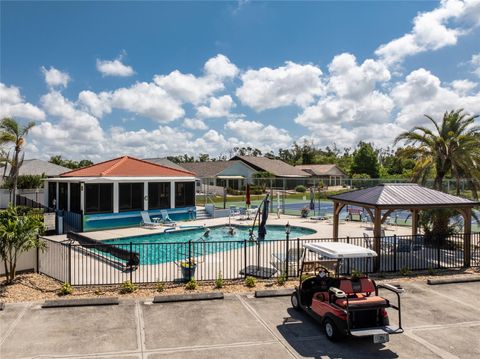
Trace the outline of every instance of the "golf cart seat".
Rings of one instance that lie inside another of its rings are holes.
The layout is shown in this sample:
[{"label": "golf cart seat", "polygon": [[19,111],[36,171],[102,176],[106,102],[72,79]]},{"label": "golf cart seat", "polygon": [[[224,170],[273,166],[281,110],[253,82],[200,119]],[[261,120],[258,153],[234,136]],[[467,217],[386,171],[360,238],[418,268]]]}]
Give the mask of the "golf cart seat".
[{"label": "golf cart seat", "polygon": [[358,280],[353,280],[346,278],[340,280],[339,289],[347,294],[362,293],[366,294],[368,297],[371,293],[375,293],[375,286],[374,282],[370,279],[366,277],[363,277]]},{"label": "golf cart seat", "polygon": [[[376,307],[374,308],[383,307],[387,307],[388,303],[386,299],[378,296],[372,296],[368,297],[361,294],[357,294],[356,296],[348,299],[348,305],[350,308],[367,307]],[[339,298],[334,302],[342,308],[346,308],[347,304],[347,298]]]},{"label": "golf cart seat", "polygon": [[316,276],[307,279],[302,282],[301,289],[301,297],[300,299],[302,304],[306,306],[311,306],[312,302],[313,295],[318,292],[327,292],[330,287],[336,284],[336,279],[329,277],[322,277]]}]

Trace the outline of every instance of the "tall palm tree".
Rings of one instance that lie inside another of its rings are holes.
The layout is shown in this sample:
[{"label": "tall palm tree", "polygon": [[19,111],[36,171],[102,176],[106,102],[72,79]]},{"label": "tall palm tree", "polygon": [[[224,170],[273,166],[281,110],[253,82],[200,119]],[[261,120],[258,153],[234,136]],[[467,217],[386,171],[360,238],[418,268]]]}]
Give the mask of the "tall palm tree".
[{"label": "tall palm tree", "polygon": [[23,155],[21,158],[21,153],[25,142],[25,138],[31,129],[35,124],[33,121],[28,123],[24,126],[22,126],[15,120],[11,118],[3,118],[0,122],[0,145],[13,145],[14,152],[13,153],[13,158],[9,160],[11,166],[10,175],[13,185],[13,204],[16,205],[16,193],[19,169],[23,161]]},{"label": "tall palm tree", "polygon": [[401,133],[395,140],[395,144],[403,140],[409,146],[403,151],[404,155],[414,155],[417,159],[417,163],[414,169],[414,181],[423,180],[434,170],[435,175],[434,188],[442,191],[443,180],[445,176],[449,174],[457,178],[464,176],[471,178],[476,182],[475,188],[477,188],[480,180],[478,176],[480,169],[480,127],[475,125],[475,120],[478,116],[467,115],[461,109],[444,113],[441,123],[437,123],[431,116],[424,115],[433,125],[433,130],[423,126],[416,126],[412,130]]}]

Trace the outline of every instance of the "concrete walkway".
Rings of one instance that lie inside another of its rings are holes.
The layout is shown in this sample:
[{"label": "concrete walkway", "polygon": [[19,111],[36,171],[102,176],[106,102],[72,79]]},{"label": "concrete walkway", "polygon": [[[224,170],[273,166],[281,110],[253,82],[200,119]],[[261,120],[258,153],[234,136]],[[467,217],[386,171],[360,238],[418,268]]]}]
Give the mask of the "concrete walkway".
[{"label": "concrete walkway", "polygon": [[[477,333],[480,328],[480,308],[474,304],[480,290],[480,283],[469,283],[438,286],[431,286],[418,282],[406,282],[403,298],[403,325],[406,330],[404,334],[391,336],[389,344],[373,344],[371,338],[356,339],[350,338],[340,343],[332,343],[327,340],[316,323],[302,313],[292,309],[288,297],[258,299],[244,295],[229,295],[223,300],[183,303],[152,304],[150,300],[123,300],[118,306],[41,309],[39,303],[7,304],[5,310],[0,312],[0,357],[5,359],[26,358],[195,358],[374,358],[471,358],[480,356],[480,344]],[[392,322],[396,317],[391,313]]]}]

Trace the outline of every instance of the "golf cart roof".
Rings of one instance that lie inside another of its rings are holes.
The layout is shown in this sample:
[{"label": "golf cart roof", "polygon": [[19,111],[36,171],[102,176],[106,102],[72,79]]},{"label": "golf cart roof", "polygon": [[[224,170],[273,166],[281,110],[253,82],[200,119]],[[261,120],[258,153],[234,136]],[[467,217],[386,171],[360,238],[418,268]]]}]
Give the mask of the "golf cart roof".
[{"label": "golf cart roof", "polygon": [[376,252],[367,248],[362,247],[351,244],[339,242],[324,242],[320,243],[308,243],[303,245],[303,247],[320,255],[323,257],[335,259],[350,258],[362,258],[373,257],[378,256]]}]

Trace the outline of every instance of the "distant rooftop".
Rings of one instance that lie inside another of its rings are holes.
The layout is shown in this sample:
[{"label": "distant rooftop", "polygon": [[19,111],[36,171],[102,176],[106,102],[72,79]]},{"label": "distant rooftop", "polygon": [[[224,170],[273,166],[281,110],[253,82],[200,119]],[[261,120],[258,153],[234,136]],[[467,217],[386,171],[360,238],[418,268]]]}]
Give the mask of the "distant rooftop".
[{"label": "distant rooftop", "polygon": [[310,175],[300,169],[290,165],[280,160],[267,158],[268,157],[242,156],[235,156],[229,161],[240,160],[244,162],[254,168],[255,170],[260,171],[268,172],[272,174],[277,177],[309,177]]},{"label": "distant rooftop", "polygon": [[189,171],[195,173],[198,177],[207,178],[211,178],[216,177],[219,173],[228,168],[238,163],[244,163],[241,161],[209,161],[207,162],[200,162],[182,163],[182,166]]},{"label": "distant rooftop", "polygon": [[[19,175],[44,175],[47,177],[54,177],[60,175],[60,174],[70,170],[69,168],[57,165],[44,160],[36,159],[26,159],[21,166],[19,171]],[[7,165],[6,171],[6,175],[8,175],[10,171],[10,165]],[[2,166],[1,170],[3,175],[4,168]]]},{"label": "distant rooftop", "polygon": [[384,184],[369,188],[353,191],[331,196],[328,197],[330,199],[353,204],[387,208],[393,207],[400,208],[413,208],[444,207],[456,206],[457,207],[471,207],[480,203],[476,202],[460,197],[424,187],[414,183],[397,183],[395,184]]},{"label": "distant rooftop", "polygon": [[145,158],[144,161],[152,162],[157,164],[175,169],[182,170],[186,169],[182,166],[173,162],[166,158]]},{"label": "distant rooftop", "polygon": [[192,177],[194,174],[185,170],[174,169],[166,166],[127,156],[124,156],[82,168],[74,170],[61,174],[60,177],[183,177]]},{"label": "distant rooftop", "polygon": [[346,175],[337,165],[333,164],[311,164],[307,165],[297,165],[294,167],[302,170],[310,174],[318,176],[339,176]]}]

